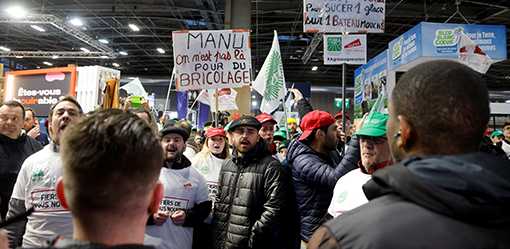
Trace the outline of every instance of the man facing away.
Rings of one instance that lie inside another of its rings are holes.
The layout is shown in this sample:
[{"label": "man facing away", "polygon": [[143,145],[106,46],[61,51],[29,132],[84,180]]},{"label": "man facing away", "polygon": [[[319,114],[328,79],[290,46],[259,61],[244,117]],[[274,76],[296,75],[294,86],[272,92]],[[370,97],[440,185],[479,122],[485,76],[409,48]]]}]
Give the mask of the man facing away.
[{"label": "man facing away", "polygon": [[[46,146],[40,151],[27,158],[23,164],[14,187],[13,193],[9,205],[9,209],[7,217],[13,217],[24,212],[31,207],[35,208],[34,213],[25,220],[13,224],[6,229],[10,236],[11,248],[18,244],[22,236],[23,238],[22,247],[39,247],[44,246],[58,235],[68,238],[72,235],[72,222],[70,213],[59,202],[55,193],[56,180],[62,175],[62,164],[60,152],[61,139],[66,135],[63,135],[64,130],[78,122],[82,116],[82,109],[78,102],[72,97],[64,97],[51,107],[48,118],[49,124],[50,135],[52,142]],[[83,143],[81,146],[86,147]]]},{"label": "man facing away", "polygon": [[74,231],[72,239],[59,240],[53,245],[57,248],[87,249],[96,248],[143,248],[152,249],[148,246],[143,246],[146,223],[150,214],[156,213],[163,194],[163,186],[158,180],[163,158],[162,148],[152,128],[143,120],[132,113],[115,109],[96,112],[88,116],[74,126],[65,131],[61,147],[63,175],[57,182],[56,192],[62,205],[72,213]]},{"label": "man facing away", "polygon": [[370,202],[338,217],[318,229],[309,243],[309,248],[419,248],[423,249],[442,248],[510,248],[510,242],[510,174],[510,161],[477,151],[489,119],[489,101],[487,89],[480,75],[466,66],[453,61],[434,61],[421,64],[406,72],[396,85],[390,98],[387,136],[396,165],[376,171],[363,189]]}]

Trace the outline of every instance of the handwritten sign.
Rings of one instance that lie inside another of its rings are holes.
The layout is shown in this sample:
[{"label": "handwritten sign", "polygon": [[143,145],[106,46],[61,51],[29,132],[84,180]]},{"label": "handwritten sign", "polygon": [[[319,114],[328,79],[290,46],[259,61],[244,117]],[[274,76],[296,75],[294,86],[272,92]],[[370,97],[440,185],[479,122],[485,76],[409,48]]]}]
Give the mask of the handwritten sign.
[{"label": "handwritten sign", "polygon": [[380,33],[384,32],[385,4],[385,0],[304,0],[304,32],[313,32],[336,33],[343,32],[366,33]]},{"label": "handwritten sign", "polygon": [[174,61],[176,72],[176,86],[179,91],[205,89],[240,87],[251,82],[251,50],[249,46],[249,31],[241,30],[214,30],[212,31],[175,31],[172,33],[173,41]]}]

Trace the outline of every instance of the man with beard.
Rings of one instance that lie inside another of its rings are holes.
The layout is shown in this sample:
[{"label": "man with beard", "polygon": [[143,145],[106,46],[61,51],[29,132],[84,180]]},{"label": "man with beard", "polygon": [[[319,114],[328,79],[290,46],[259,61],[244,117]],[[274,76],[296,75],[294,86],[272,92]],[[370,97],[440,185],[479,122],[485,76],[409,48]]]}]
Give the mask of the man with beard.
[{"label": "man with beard", "polygon": [[372,175],[372,179],[362,187],[370,202],[338,217],[317,230],[309,244],[309,248],[419,248],[423,249],[442,248],[510,248],[510,242],[510,174],[510,161],[478,151],[490,115],[488,90],[480,74],[460,63],[442,60],[423,63],[407,71],[395,86],[389,101],[389,115],[387,136],[396,165],[379,170]]},{"label": "man with beard", "polygon": [[63,132],[67,127],[73,125],[79,121],[83,114],[82,109],[78,102],[72,97],[64,97],[51,107],[48,118],[50,135],[52,141],[40,151],[27,158],[23,164],[14,187],[13,193],[9,205],[9,210],[6,218],[13,217],[24,212],[31,207],[35,208],[34,213],[26,220],[18,222],[6,228],[9,234],[12,249],[20,242],[22,234],[23,236],[22,247],[43,247],[58,235],[64,236],[64,238],[71,238],[73,230],[71,216],[69,212],[62,206],[58,199],[55,191],[56,181],[62,174],[62,164],[60,152],[60,144]]},{"label": "man with beard", "polygon": [[285,174],[279,161],[273,158],[259,136],[260,122],[252,116],[244,116],[232,122],[228,130],[231,134],[234,149],[232,157],[223,163],[220,175],[217,199],[214,207],[213,220],[213,228],[216,240],[213,248],[222,249],[247,248],[295,248],[299,246],[297,238],[299,225],[297,219],[291,183],[289,177]]},{"label": "man with beard", "polygon": [[272,116],[266,113],[262,113],[258,115],[257,114],[256,119],[261,123],[261,127],[259,131],[259,135],[266,143],[268,147],[269,152],[273,155],[277,154],[277,149],[275,144],[273,140],[274,133],[275,133],[274,129],[276,124],[277,124],[276,120],[274,120]]},{"label": "man with beard", "polygon": [[208,197],[208,190],[205,179],[194,167],[190,167],[191,163],[187,157],[183,155],[189,135],[187,124],[182,123],[182,121],[168,122],[160,132],[161,142],[165,160],[160,175],[160,180],[163,184],[164,188],[164,196],[158,212],[150,216],[146,232],[148,236],[148,244],[154,245],[159,249],[192,249],[193,227],[200,225],[211,212],[212,204]]},{"label": "man with beard", "polygon": [[16,179],[22,164],[25,159],[32,154],[42,149],[42,146],[34,139],[21,132],[25,113],[23,105],[15,101],[7,101],[0,106],[0,220],[4,219],[8,209],[8,205]]},{"label": "man with beard", "polygon": [[351,170],[355,169],[359,160],[359,149],[354,148],[344,157],[340,163],[335,163],[330,155],[335,150],[337,143],[337,128],[334,117],[326,112],[317,110],[307,113],[303,118],[300,125],[303,132],[300,137],[289,144],[287,155],[287,160],[291,170],[301,222],[301,238],[303,245],[307,243],[313,232],[324,222],[337,180]]}]

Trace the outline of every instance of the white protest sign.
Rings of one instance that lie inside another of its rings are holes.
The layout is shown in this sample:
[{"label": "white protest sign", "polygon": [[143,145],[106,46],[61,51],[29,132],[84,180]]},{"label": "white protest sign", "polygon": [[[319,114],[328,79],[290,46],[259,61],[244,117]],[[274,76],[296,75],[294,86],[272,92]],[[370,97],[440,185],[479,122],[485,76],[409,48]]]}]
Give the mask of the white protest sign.
[{"label": "white protest sign", "polygon": [[304,0],[304,32],[312,32],[335,33],[345,32],[362,33],[383,33],[385,25],[385,0]]},{"label": "white protest sign", "polygon": [[323,56],[325,65],[335,65],[344,63],[357,65],[366,64],[366,54],[367,48],[366,35],[324,35],[323,44],[324,42],[324,52]]},{"label": "white protest sign", "polygon": [[210,31],[176,31],[172,32],[173,44],[174,61],[176,73],[176,87],[179,91],[205,89],[223,88],[240,87],[251,82],[251,55],[249,31],[243,30],[214,30]]}]

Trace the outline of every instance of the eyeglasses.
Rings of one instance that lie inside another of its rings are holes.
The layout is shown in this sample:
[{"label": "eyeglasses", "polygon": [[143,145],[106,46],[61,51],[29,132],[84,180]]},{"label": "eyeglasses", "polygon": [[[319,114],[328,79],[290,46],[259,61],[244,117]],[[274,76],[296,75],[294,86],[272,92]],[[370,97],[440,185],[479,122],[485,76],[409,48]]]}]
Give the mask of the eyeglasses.
[{"label": "eyeglasses", "polygon": [[379,145],[387,142],[387,138],[385,137],[379,137],[363,136],[359,136],[361,142],[361,139],[365,142],[377,145]]}]

